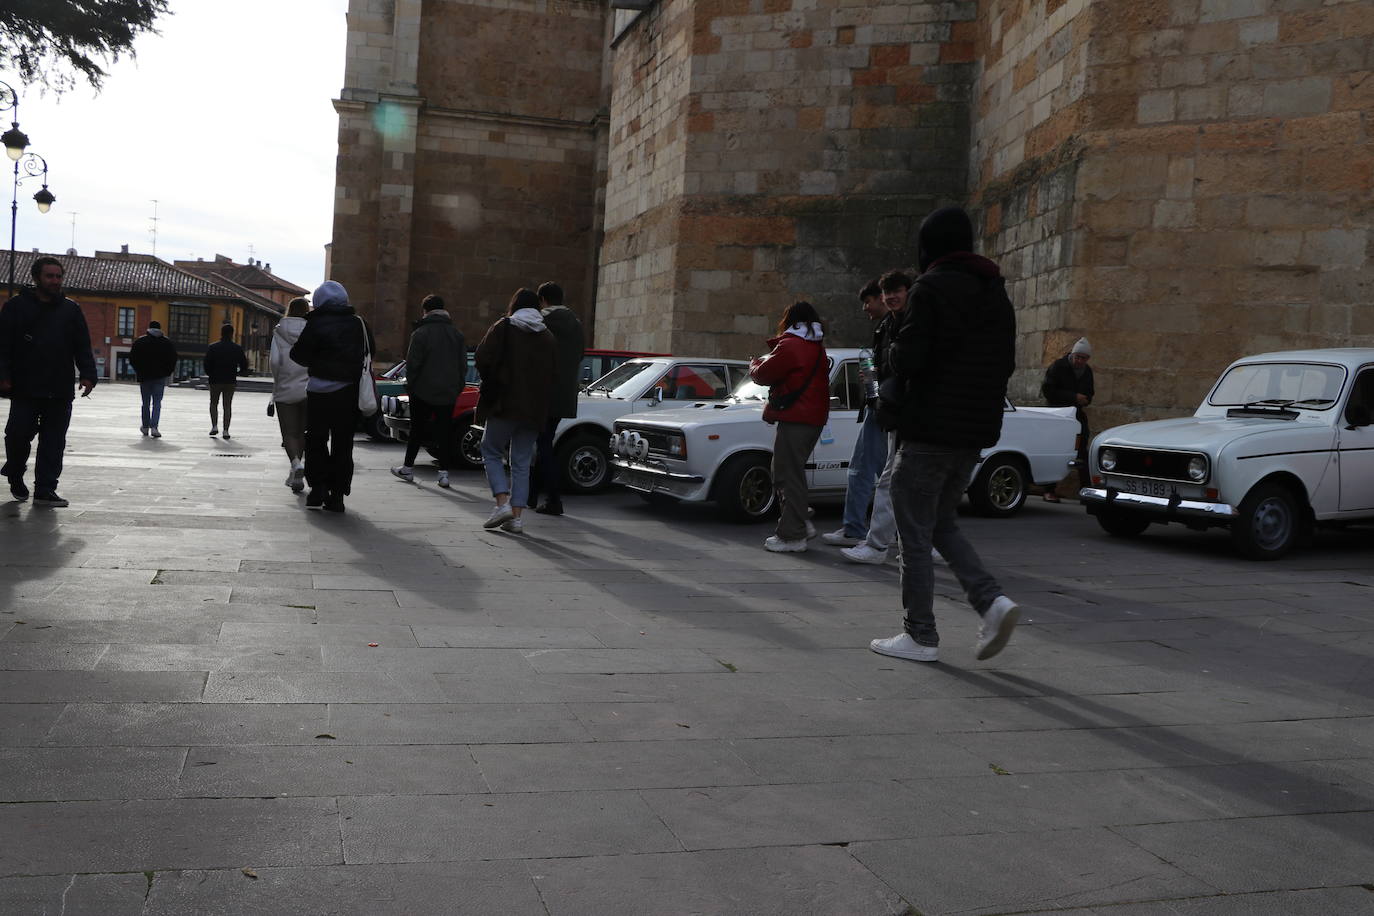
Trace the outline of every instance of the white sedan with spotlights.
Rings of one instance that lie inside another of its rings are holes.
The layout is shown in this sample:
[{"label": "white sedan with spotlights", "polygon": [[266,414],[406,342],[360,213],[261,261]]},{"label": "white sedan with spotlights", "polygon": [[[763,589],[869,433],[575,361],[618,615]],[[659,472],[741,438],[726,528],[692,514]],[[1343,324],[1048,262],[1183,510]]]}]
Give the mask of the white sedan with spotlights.
[{"label": "white sedan with spotlights", "polygon": [[[743,522],[769,517],[777,502],[770,468],[774,428],[761,419],[768,390],[748,380],[723,401],[652,413],[627,415],[616,421],[611,443],[616,482],[642,493],[649,500],[715,501],[726,517]],[[1074,459],[1079,426],[1072,408],[1019,408],[1006,403],[1002,435],[997,445],[984,451],[967,493],[974,510],[990,516],[1010,516],[1020,510],[1032,485],[1054,485],[1064,477]],[[859,349],[829,349],[831,417],[806,465],[813,499],[844,499],[850,458],[859,432],[858,411],[864,394],[859,374]]]}]

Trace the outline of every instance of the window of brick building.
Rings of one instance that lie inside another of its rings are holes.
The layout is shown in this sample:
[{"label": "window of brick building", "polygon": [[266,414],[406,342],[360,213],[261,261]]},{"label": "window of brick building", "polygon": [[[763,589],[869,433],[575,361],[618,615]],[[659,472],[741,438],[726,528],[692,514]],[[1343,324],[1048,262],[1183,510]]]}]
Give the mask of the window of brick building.
[{"label": "window of brick building", "polygon": [[132,307],[118,307],[117,332],[118,336],[128,338],[133,337],[135,333],[135,309]]},{"label": "window of brick building", "polygon": [[175,342],[189,344],[200,344],[208,342],[210,313],[208,307],[174,304],[169,307],[169,326],[167,330],[168,336]]}]

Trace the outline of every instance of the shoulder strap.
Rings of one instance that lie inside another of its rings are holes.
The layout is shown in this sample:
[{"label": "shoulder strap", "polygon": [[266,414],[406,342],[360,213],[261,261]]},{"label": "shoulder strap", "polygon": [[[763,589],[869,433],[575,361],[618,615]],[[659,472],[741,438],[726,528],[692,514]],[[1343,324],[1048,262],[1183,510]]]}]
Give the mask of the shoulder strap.
[{"label": "shoulder strap", "polygon": [[360,315],[355,314],[361,326],[363,338],[364,355],[365,359],[370,356],[370,349],[366,324]]}]

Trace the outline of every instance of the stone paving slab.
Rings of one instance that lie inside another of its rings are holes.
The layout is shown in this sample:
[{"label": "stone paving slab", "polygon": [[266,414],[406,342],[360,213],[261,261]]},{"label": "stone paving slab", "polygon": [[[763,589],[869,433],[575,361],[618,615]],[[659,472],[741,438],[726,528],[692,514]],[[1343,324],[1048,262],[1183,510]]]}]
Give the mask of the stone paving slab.
[{"label": "stone paving slab", "polygon": [[[653,507],[624,492],[568,500],[564,518],[530,515],[523,537],[480,529],[491,501],[480,473],[455,472],[453,491],[395,481],[396,446],[357,440],[355,490],[344,516],[307,512],[281,482],[286,466],[262,394],[243,391],[232,442],[207,437],[204,392],[169,391],[161,441],[137,436],[137,389],[109,384],[76,406],[60,511],[0,502],[0,829],[0,902],[0,912],[159,916],[300,913],[709,914],[1082,914],[1126,916],[1356,913],[1370,908],[1374,825],[1374,528],[1328,533],[1278,564],[1237,560],[1223,534],[1161,528],[1132,541],[1105,537],[1077,505],[1030,502],[1017,519],[959,521],[1025,613],[1010,647],[988,663],[972,658],[977,624],[947,567],[935,570],[942,664],[921,666],[869,653],[867,642],[899,628],[898,568],[848,565],[830,547],[780,556],[759,549],[766,529],[720,523],[712,506]],[[836,527],[836,507],[818,507],[818,528]]]}]

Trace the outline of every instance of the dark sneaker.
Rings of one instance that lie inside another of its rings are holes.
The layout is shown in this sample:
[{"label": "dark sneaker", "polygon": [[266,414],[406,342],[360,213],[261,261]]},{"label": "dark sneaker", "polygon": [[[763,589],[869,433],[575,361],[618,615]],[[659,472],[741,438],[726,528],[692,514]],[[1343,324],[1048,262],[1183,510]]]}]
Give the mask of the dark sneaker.
[{"label": "dark sneaker", "polygon": [[218,436],[219,432],[217,428],[212,428],[208,434],[212,437]]},{"label": "dark sneaker", "polygon": [[535,508],[535,512],[539,514],[555,516],[560,516],[564,514],[564,510],[561,501],[545,500]]},{"label": "dark sneaker", "polygon": [[339,496],[331,496],[324,501],[322,508],[326,511],[341,513],[345,512],[344,500]]},{"label": "dark sneaker", "polygon": [[54,492],[39,492],[34,495],[33,500],[35,506],[46,506],[55,508],[69,506],[69,501]]},{"label": "dark sneaker", "polygon": [[326,491],[320,488],[313,488],[307,496],[305,504],[307,508],[317,509],[323,507],[327,499],[327,495]]},{"label": "dark sneaker", "polygon": [[11,477],[9,480],[11,493],[14,499],[18,501],[23,501],[29,498],[30,492],[22,477]]},{"label": "dark sneaker", "polygon": [[232,438],[227,428],[226,428],[222,435],[223,439],[227,440]]}]

